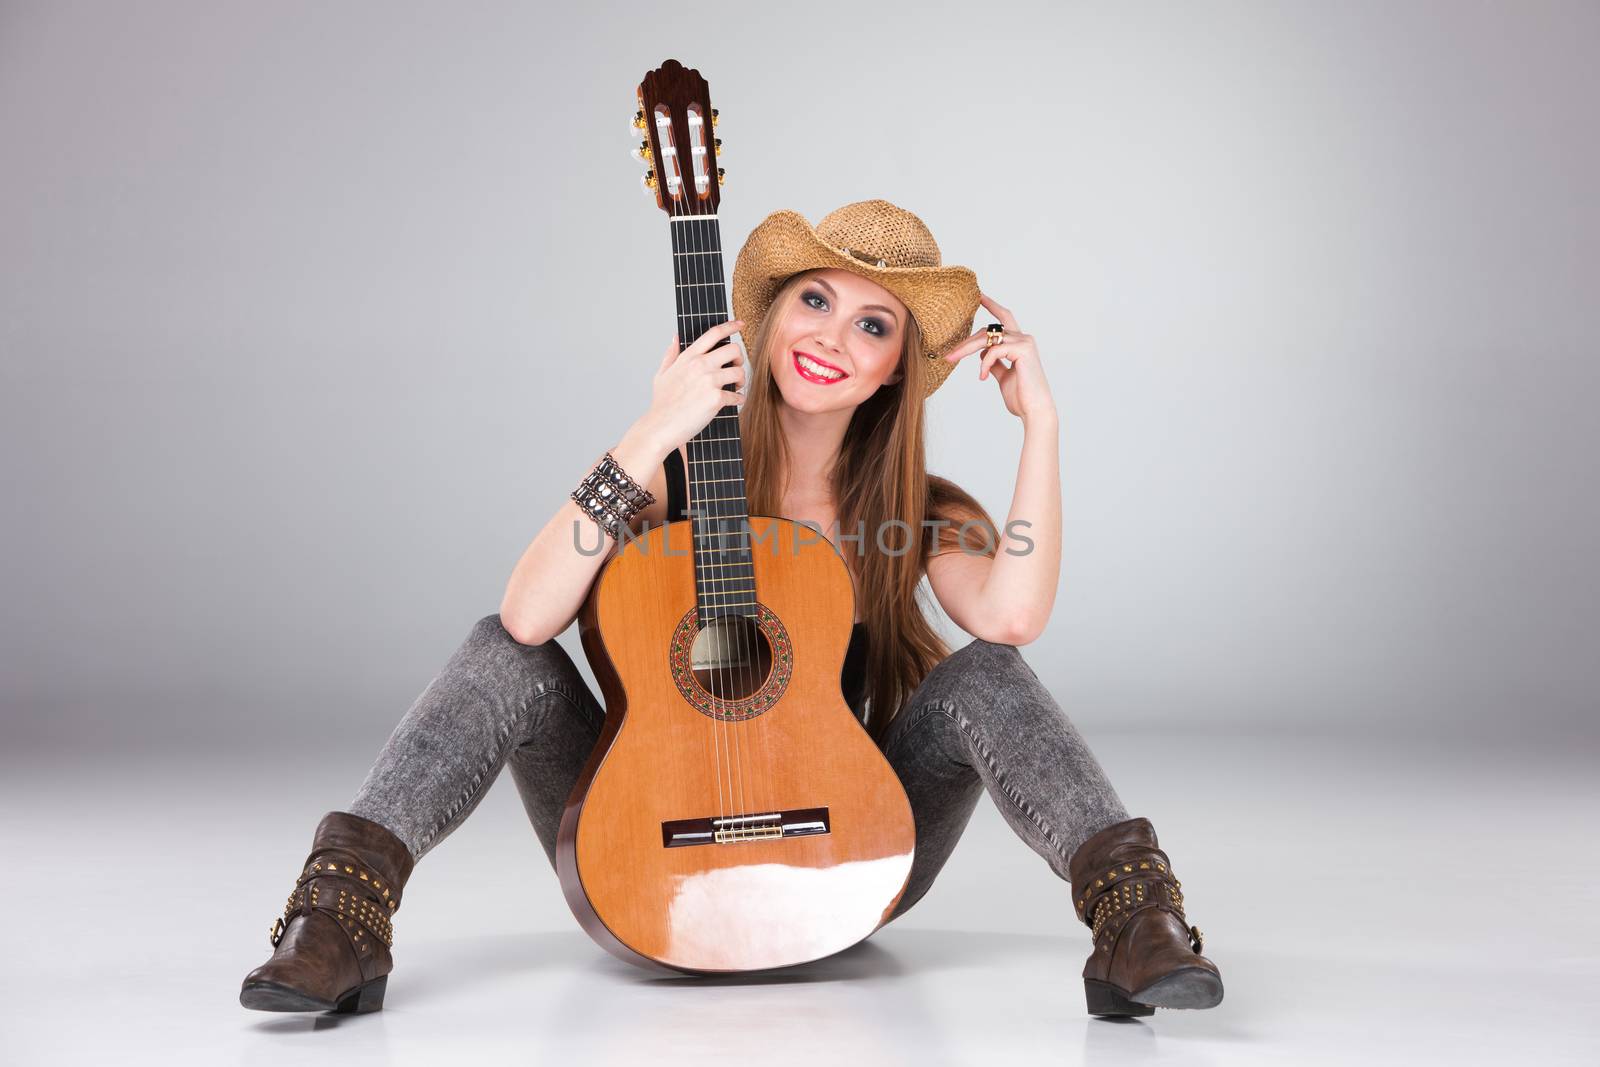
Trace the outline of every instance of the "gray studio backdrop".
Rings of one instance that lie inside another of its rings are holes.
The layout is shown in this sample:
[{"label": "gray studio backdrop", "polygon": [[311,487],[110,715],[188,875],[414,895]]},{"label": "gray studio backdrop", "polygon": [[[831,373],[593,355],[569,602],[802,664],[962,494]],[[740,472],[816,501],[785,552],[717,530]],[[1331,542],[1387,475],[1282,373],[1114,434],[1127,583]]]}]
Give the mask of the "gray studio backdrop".
[{"label": "gray studio backdrop", "polygon": [[[1589,3],[695,4],[693,18],[650,5],[3,2],[0,9],[0,467],[5,503],[0,639],[6,745],[250,744],[269,756],[308,731],[378,744],[477,618],[494,611],[515,558],[589,464],[648,404],[650,375],[673,328],[666,222],[641,194],[627,127],[639,75],[670,55],[704,70],[723,117],[727,253],[772,209],[793,207],[814,220],[842,202],[884,196],[924,216],[943,247],[1037,336],[1063,416],[1065,563],[1055,616],[1025,655],[1085,728],[1328,728],[1577,735],[1590,727],[1597,688],[1596,433],[1600,7]],[[1005,515],[1021,430],[969,364],[932,400],[931,464]]]}]

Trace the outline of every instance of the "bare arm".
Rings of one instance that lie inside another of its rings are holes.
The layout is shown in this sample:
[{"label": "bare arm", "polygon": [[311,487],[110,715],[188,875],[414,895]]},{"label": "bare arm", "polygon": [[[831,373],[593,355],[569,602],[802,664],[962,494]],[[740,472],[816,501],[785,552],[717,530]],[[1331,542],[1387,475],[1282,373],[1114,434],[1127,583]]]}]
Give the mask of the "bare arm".
[{"label": "bare arm", "polygon": [[[629,528],[638,534],[646,523],[659,526],[666,516],[664,457],[700,431],[722,407],[743,402],[744,357],[738,346],[724,343],[742,323],[734,319],[709,329],[681,352],[675,335],[654,378],[652,406],[610,451],[620,467],[655,497],[655,501],[630,519]],[[573,623],[601,567],[616,552],[617,541],[569,497],[528,545],[509,578],[500,609],[501,624],[520,644],[537,645],[551,640]],[[571,472],[574,487],[587,469]]]},{"label": "bare arm", "polygon": [[990,641],[1023,646],[1040,636],[1052,611],[1059,579],[1061,556],[1061,492],[1059,472],[1057,424],[1053,413],[1042,413],[1024,421],[1024,439],[1010,510],[994,558],[955,550],[929,557],[927,573],[931,588],[951,619],[973,636]]},{"label": "bare arm", "polygon": [[[500,608],[501,623],[520,644],[542,644],[569,628],[601,568],[615,554],[616,540],[569,497],[527,546],[509,578]],[[653,527],[663,522],[666,514],[664,459],[674,446],[664,444],[644,417],[633,425],[611,451],[618,464],[657,499],[630,520],[629,528],[637,535],[647,523]],[[572,474],[574,487],[597,457],[587,467]]]},{"label": "bare arm", "polygon": [[1021,645],[1032,641],[1042,633],[1051,612],[1059,579],[1061,555],[1061,497],[1057,411],[1032,336],[1021,331],[1011,311],[983,294],[979,301],[998,317],[1008,340],[991,348],[982,333],[972,335],[944,357],[952,363],[982,352],[979,378],[994,377],[1008,411],[1023,421],[1024,437],[1010,512],[994,559],[954,552],[931,558],[927,566],[930,585],[952,620],[973,635],[986,640]]}]

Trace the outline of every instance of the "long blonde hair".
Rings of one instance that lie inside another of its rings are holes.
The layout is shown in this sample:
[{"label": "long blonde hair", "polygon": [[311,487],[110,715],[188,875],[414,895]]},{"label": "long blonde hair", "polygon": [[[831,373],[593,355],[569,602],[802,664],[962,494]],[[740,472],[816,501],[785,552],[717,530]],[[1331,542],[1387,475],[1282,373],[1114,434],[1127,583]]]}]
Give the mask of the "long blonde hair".
[{"label": "long blonde hair", "polygon": [[[994,522],[979,502],[950,480],[927,473],[924,444],[924,348],[920,328],[911,319],[901,354],[901,380],[882,387],[855,410],[829,475],[840,534],[866,533],[863,540],[836,543],[848,561],[854,553],[857,591],[869,642],[865,727],[880,746],[899,708],[932,668],[952,651],[930,624],[918,597],[928,555],[961,548],[961,525],[971,519],[983,524],[982,545],[968,527],[967,550],[993,557],[1000,541]],[[808,271],[789,277],[780,288],[749,346],[748,387],[740,418],[749,514],[779,516],[789,453],[777,411],[783,400],[770,370],[772,339],[778,336]],[[924,519],[949,521],[949,527],[924,526]],[[916,534],[917,547],[909,551],[907,534]]]}]

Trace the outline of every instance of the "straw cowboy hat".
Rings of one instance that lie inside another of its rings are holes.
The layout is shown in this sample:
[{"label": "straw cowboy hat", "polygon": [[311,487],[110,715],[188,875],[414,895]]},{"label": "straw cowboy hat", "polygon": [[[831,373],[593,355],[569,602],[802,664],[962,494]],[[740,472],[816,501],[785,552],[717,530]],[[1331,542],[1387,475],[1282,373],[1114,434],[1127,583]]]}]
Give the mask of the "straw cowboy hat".
[{"label": "straw cowboy hat", "polygon": [[963,266],[942,266],[939,249],[926,225],[917,216],[885,200],[875,199],[845,205],[825,216],[815,228],[795,211],[781,210],[772,213],[755,228],[737,256],[732,285],[733,316],[745,322],[744,332],[753,338],[783,281],[796,273],[814,268],[835,268],[857,273],[890,291],[904,303],[922,331],[926,363],[924,397],[932,394],[954,369],[942,357],[971,333],[971,324],[981,300],[975,272]]}]

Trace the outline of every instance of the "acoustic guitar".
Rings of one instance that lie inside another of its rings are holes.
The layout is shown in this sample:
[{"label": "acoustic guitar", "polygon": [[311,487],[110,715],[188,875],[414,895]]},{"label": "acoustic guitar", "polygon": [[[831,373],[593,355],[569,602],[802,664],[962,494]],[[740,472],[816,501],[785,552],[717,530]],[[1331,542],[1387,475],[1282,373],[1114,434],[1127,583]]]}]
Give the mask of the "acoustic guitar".
[{"label": "acoustic guitar", "polygon": [[[916,839],[909,802],[893,770],[843,697],[841,671],[854,618],[854,579],[836,547],[812,528],[783,518],[747,515],[738,407],[730,403],[684,446],[690,517],[628,537],[599,573],[578,615],[583,649],[602,691],[606,710],[602,733],[567,801],[558,836],[557,869],[566,899],[586,932],[611,953],[649,970],[699,975],[785,967],[827,956],[863,940],[885,922],[906,888]],[[638,85],[637,154],[651,166],[643,181],[669,219],[679,335],[686,342],[728,318],[718,211],[723,173],[707,85],[698,72],[669,59]]]}]

